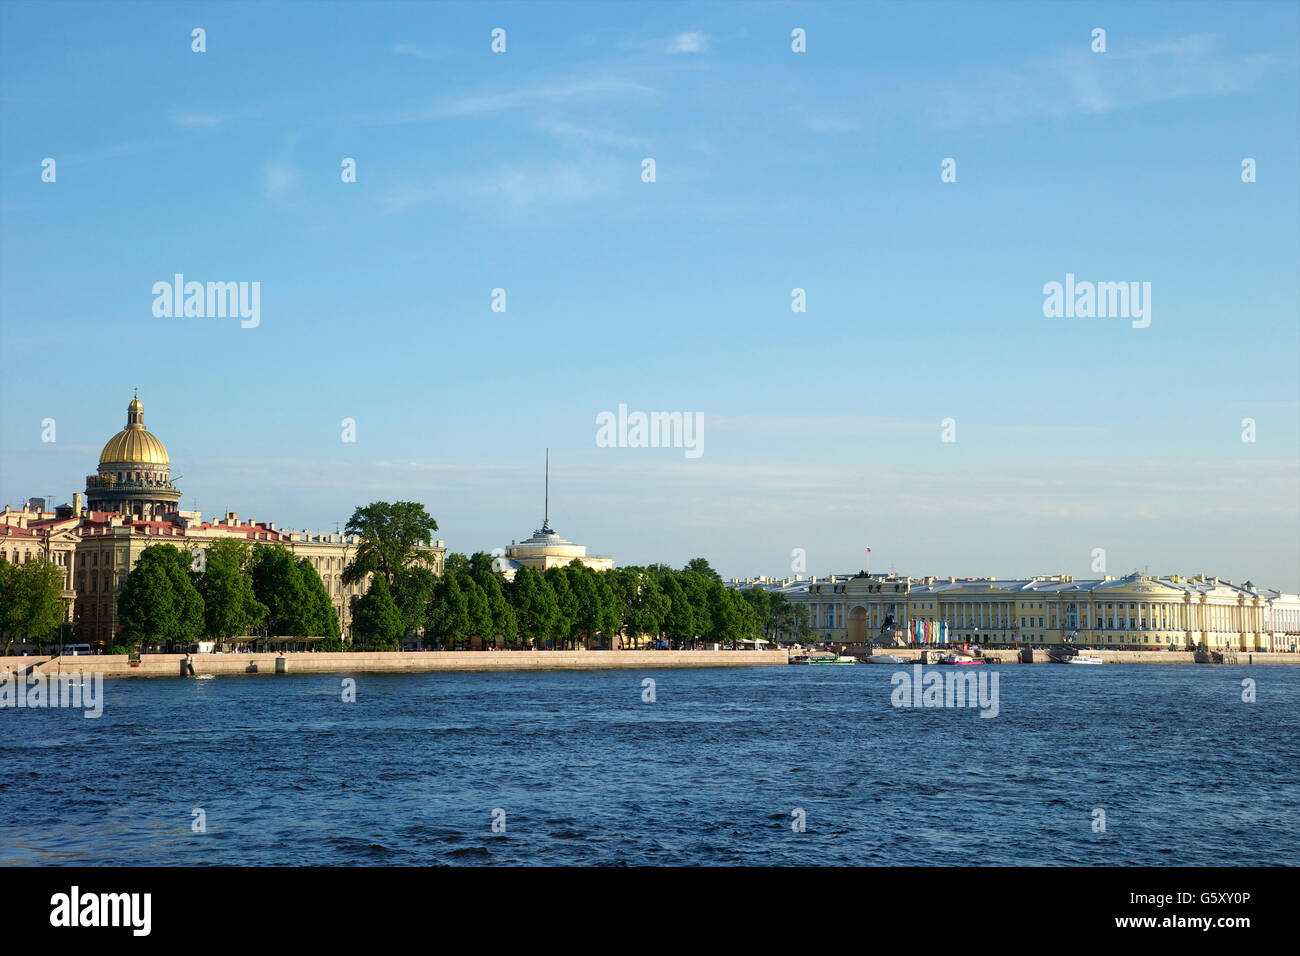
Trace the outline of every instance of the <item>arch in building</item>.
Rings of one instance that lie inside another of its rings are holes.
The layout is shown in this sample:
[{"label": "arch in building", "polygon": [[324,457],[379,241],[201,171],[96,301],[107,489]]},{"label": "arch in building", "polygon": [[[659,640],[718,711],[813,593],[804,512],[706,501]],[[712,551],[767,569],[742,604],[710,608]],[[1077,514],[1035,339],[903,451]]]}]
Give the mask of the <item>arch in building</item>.
[{"label": "arch in building", "polygon": [[858,604],[849,611],[847,622],[847,641],[851,644],[864,644],[868,642],[868,617],[866,608]]}]

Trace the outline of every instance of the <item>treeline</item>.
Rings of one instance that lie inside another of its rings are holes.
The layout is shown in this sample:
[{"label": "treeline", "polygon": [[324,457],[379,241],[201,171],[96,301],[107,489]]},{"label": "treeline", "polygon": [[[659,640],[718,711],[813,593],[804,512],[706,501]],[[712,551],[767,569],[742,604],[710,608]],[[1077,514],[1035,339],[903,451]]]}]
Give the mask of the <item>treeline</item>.
[{"label": "treeline", "polygon": [[449,554],[441,577],[419,566],[398,571],[391,586],[379,575],[365,595],[354,602],[353,641],[375,649],[396,647],[402,638],[422,633],[424,645],[454,649],[473,644],[565,649],[580,646],[616,646],[658,642],[672,647],[695,647],[702,643],[734,644],[743,640],[779,634],[804,636],[810,632],[805,610],[778,593],[758,588],[730,590],[704,559],[696,558],[680,571],[664,565],[623,567],[597,573],[577,560],[542,572],[524,566],[509,583],[490,554]]},{"label": "treeline", "polygon": [[562,649],[598,643],[608,646],[644,638],[677,647],[711,643],[729,644],[779,632],[802,636],[811,632],[804,609],[779,594],[757,588],[740,591],[725,588],[719,575],[700,557],[679,571],[663,565],[595,571],[577,562],[540,572],[522,567],[509,583],[490,554],[449,554],[442,575],[434,574],[431,552],[422,546],[438,527],[421,504],[410,502],[376,502],[355,511],[346,530],[362,539],[354,560],[343,573],[344,582],[358,582],[370,573],[374,577],[365,594],[352,599],[352,645],[377,649],[398,647],[404,638],[420,635],[425,646],[463,647],[473,643]]},{"label": "treeline", "polygon": [[213,542],[198,556],[167,543],[144,548],[118,596],[119,641],[125,645],[184,645],[203,638],[220,641],[257,632],[277,636],[324,637],[337,643],[340,634],[337,616],[323,582],[308,558],[295,558],[285,547],[265,545],[254,548],[233,538]]}]

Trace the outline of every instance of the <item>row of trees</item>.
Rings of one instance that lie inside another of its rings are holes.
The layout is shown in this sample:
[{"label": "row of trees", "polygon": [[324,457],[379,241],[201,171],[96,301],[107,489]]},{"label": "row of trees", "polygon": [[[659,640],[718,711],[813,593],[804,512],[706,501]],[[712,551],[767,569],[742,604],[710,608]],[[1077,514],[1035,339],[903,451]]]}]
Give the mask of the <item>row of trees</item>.
[{"label": "row of trees", "polygon": [[624,567],[598,573],[576,560],[566,567],[551,568],[542,573],[524,566],[508,583],[490,554],[449,554],[441,577],[420,566],[397,570],[391,583],[381,573],[353,606],[353,640],[375,648],[396,646],[403,636],[422,632],[425,644],[454,648],[474,642],[559,648],[597,644],[612,646],[644,639],[676,646],[696,646],[699,642],[731,644],[768,634],[806,635],[810,630],[804,610],[779,594],[760,589],[729,590],[704,559],[696,559],[680,571],[664,565]]},{"label": "row of trees", "polygon": [[701,641],[733,644],[745,639],[778,632],[805,637],[811,631],[804,609],[779,594],[756,588],[740,591],[724,588],[721,578],[702,557],[691,560],[681,571],[660,564],[596,572],[576,560],[566,567],[539,571],[521,567],[509,583],[490,554],[449,554],[442,575],[433,573],[431,552],[420,546],[431,538],[438,525],[418,502],[377,502],[355,510],[346,530],[362,539],[355,557],[343,573],[345,583],[375,576],[365,594],[352,600],[353,643],[377,648],[396,646],[404,636],[422,633],[426,644],[458,647],[475,640],[560,648],[598,640],[612,646],[617,640],[647,638],[680,646],[694,646]]},{"label": "row of trees", "polygon": [[339,636],[338,620],[324,584],[309,560],[295,557],[282,546],[261,546],[254,549],[242,541],[231,539],[212,542],[197,563],[193,554],[168,543],[145,547],[118,596],[119,639],[126,644],[186,644],[201,638],[223,640],[256,632],[287,636],[321,636],[336,640]]}]

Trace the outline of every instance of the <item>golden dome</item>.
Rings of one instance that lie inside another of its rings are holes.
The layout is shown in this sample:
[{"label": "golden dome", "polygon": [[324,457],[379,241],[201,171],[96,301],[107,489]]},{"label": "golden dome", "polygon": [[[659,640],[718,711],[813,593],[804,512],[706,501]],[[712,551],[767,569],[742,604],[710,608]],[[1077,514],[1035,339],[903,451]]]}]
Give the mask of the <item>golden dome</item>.
[{"label": "golden dome", "polygon": [[99,459],[100,464],[121,463],[167,465],[169,458],[163,443],[145,429],[143,422],[143,406],[136,395],[128,407],[128,422],[125,428],[112,438],[104,447]]}]

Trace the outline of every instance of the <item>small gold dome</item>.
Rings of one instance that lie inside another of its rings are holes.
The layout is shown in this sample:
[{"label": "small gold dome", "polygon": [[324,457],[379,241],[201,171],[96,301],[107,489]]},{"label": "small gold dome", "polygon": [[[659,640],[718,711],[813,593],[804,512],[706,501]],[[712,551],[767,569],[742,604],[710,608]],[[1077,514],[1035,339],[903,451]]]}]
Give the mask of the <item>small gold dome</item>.
[{"label": "small gold dome", "polygon": [[143,421],[143,405],[136,395],[128,406],[128,422],[126,427],[111,439],[104,447],[99,459],[100,464],[119,463],[169,465],[169,457],[162,442],[146,430]]}]

